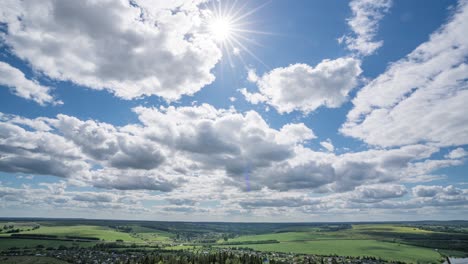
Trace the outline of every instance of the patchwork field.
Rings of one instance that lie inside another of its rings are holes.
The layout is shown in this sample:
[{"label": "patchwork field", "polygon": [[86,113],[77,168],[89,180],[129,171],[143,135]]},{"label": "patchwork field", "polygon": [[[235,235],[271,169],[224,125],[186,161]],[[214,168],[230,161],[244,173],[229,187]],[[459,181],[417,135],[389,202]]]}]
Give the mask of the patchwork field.
[{"label": "patchwork field", "polygon": [[[34,250],[50,248],[57,248],[61,246],[88,248],[96,245],[95,249],[110,247],[116,250],[123,251],[130,249],[137,249],[145,252],[159,249],[170,250],[179,250],[203,252],[207,250],[225,248],[246,248],[266,252],[277,252],[328,256],[332,255],[357,257],[366,256],[410,263],[441,263],[443,256],[467,257],[468,251],[468,234],[464,231],[468,223],[463,222],[450,225],[450,228],[440,227],[440,222],[436,225],[414,223],[366,224],[298,224],[216,223],[150,222],[83,220],[65,221],[10,222],[0,223],[2,227],[0,234],[0,251],[4,250],[28,248]],[[443,232],[439,230],[450,230],[450,232]]]},{"label": "patchwork field", "polygon": [[[17,234],[22,235],[38,235],[57,236],[57,238],[95,238],[99,240],[110,242],[121,241],[139,243],[147,242],[168,241],[173,234],[142,227],[137,227],[130,232],[124,232],[105,226],[81,225],[54,226],[42,225],[37,229],[22,229],[18,232],[13,234],[13,236]],[[6,233],[2,233],[0,236],[11,236],[12,234]],[[29,224],[28,227],[33,225]],[[21,225],[15,225],[15,227]]]},{"label": "patchwork field", "polygon": [[413,246],[401,244],[385,242],[374,240],[348,240],[326,239],[325,240],[294,242],[283,242],[271,244],[257,244],[239,245],[239,247],[243,246],[262,251],[271,251],[289,253],[289,252],[296,253],[314,254],[323,255],[358,256],[371,256],[388,260],[395,260],[413,263],[419,262],[428,263],[439,263],[441,258],[440,254],[434,250]]},{"label": "patchwork field", "polygon": [[[218,240],[217,244],[225,244],[221,247],[246,247],[262,251],[286,252],[325,255],[368,256],[372,256],[388,260],[395,260],[413,263],[419,262],[428,263],[439,263],[441,259],[441,254],[433,248],[422,247],[415,245],[410,245],[411,240],[405,240],[405,238],[420,237],[426,239],[450,236],[451,234],[447,233],[424,230],[417,227],[391,224],[357,224],[347,228],[335,231],[325,231],[318,228],[299,228],[300,231],[241,236],[226,240]],[[443,251],[448,255],[463,256],[467,254],[456,250]],[[277,243],[271,243],[272,240]],[[413,240],[417,242],[420,240]]]}]

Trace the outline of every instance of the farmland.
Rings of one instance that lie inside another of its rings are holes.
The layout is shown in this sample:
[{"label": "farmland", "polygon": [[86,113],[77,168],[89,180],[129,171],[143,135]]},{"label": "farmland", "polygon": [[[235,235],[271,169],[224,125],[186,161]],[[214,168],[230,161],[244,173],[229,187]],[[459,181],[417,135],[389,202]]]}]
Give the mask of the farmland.
[{"label": "farmland", "polygon": [[26,254],[38,253],[47,254],[47,250],[69,249],[82,250],[91,249],[95,252],[111,249],[118,250],[124,260],[126,251],[151,252],[179,252],[184,251],[197,253],[204,252],[216,252],[220,250],[252,250],[258,252],[279,252],[301,256],[311,255],[316,256],[347,256],[353,258],[365,256],[386,261],[398,261],[406,263],[441,263],[445,256],[465,257],[468,252],[468,234],[466,230],[468,223],[462,221],[442,224],[421,222],[397,223],[339,223],[335,224],[315,223],[206,223],[92,220],[45,220],[41,219],[24,221],[12,219],[0,223],[0,252],[22,252]]},{"label": "farmland", "polygon": [[61,261],[53,258],[47,257],[39,257],[25,256],[22,256],[18,257],[0,257],[0,259],[1,263],[6,264],[65,264],[68,262]]}]

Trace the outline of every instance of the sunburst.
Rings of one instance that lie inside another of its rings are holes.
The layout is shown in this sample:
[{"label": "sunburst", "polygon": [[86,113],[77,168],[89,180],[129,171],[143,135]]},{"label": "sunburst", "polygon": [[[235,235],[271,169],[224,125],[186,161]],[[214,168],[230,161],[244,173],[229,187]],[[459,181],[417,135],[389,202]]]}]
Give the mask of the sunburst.
[{"label": "sunburst", "polygon": [[269,3],[267,2],[254,8],[248,8],[246,0],[244,4],[240,5],[237,0],[234,1],[212,0],[207,3],[207,13],[205,21],[206,33],[211,38],[221,47],[231,63],[232,65],[232,56],[239,56],[242,61],[245,64],[242,54],[247,54],[266,66],[265,63],[256,56],[253,51],[247,47],[251,44],[261,46],[255,39],[255,35],[264,34],[272,34],[270,33],[256,30],[249,28],[255,24],[250,19],[257,11]]}]

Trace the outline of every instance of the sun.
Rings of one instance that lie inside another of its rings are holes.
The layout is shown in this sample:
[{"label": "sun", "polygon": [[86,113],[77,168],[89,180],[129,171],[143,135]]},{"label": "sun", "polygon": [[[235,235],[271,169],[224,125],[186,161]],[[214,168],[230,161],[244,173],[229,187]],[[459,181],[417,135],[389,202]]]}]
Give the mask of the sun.
[{"label": "sun", "polygon": [[[245,65],[243,57],[243,52],[265,65],[248,47],[248,43],[260,46],[254,38],[255,35],[264,34],[270,35],[270,33],[257,30],[252,28],[255,24],[249,18],[260,9],[265,6],[268,2],[256,7],[250,7],[248,0],[237,0],[233,1],[227,0],[209,0],[204,4],[206,9],[203,9],[204,18],[203,21],[203,32],[207,37],[215,42],[223,51],[232,66],[233,56],[238,57]],[[238,3],[245,1],[244,5]]]},{"label": "sun", "polygon": [[231,37],[232,37],[234,30],[232,21],[227,17],[217,17],[212,19],[209,24],[209,29],[210,33],[215,40],[218,41],[222,42],[226,41]]}]

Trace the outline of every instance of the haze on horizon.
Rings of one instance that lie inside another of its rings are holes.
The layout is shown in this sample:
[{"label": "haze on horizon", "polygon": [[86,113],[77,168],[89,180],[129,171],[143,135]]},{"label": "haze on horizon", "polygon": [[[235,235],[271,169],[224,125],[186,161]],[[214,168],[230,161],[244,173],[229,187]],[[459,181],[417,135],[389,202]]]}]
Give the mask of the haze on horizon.
[{"label": "haze on horizon", "polygon": [[468,0],[422,1],[387,0],[317,1],[137,0],[61,1],[5,0],[0,11],[0,217],[47,217],[117,219],[204,221],[307,222],[466,220],[468,215],[468,63]]}]

